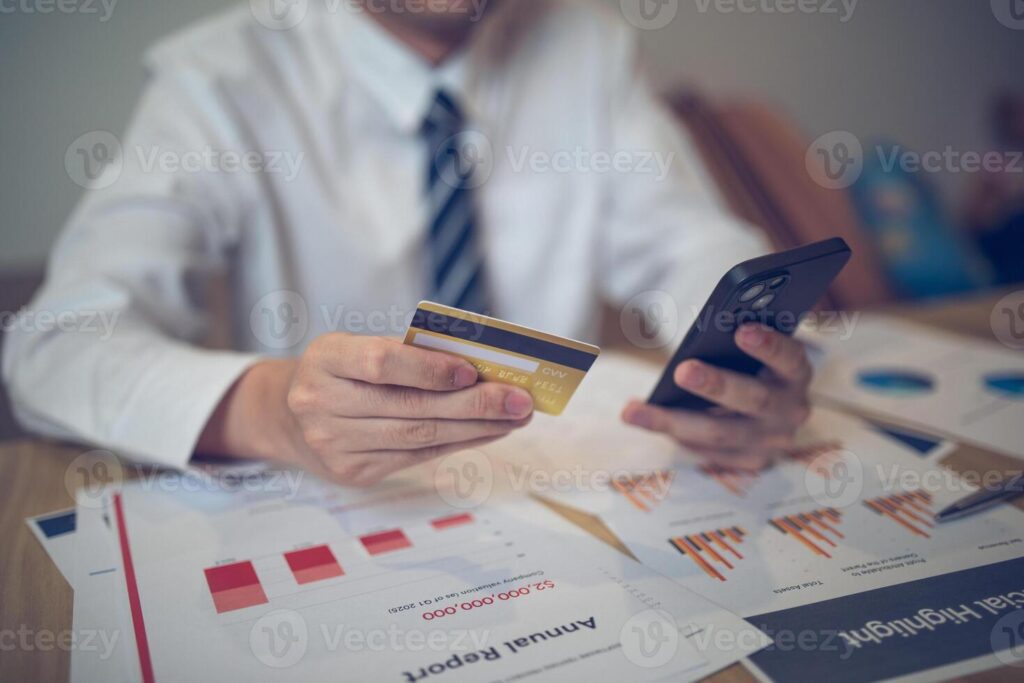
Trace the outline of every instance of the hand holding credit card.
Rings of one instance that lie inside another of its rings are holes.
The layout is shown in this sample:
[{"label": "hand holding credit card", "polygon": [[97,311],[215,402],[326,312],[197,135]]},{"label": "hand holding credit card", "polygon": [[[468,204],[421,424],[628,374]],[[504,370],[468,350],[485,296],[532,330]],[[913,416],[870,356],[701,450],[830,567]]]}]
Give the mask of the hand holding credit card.
[{"label": "hand holding credit card", "polygon": [[532,395],[537,410],[554,415],[560,415],[601,351],[596,346],[530,329],[526,327],[435,303],[425,301],[420,303],[404,339],[405,344],[459,356],[476,366],[481,381],[494,381],[521,387]]}]

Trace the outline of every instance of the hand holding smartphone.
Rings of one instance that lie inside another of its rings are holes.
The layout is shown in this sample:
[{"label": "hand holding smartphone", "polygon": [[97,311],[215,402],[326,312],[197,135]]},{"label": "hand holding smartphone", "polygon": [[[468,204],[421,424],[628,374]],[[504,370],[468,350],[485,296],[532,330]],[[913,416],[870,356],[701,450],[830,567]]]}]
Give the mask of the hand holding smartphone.
[{"label": "hand holding smartphone", "polygon": [[757,323],[791,336],[801,320],[823,296],[850,258],[851,250],[842,238],[833,238],[793,249],[749,260],[734,267],[721,279],[670,362],[648,400],[651,405],[692,410],[709,410],[713,403],[678,386],[674,380],[675,369],[684,361],[692,359],[747,375],[756,375],[763,366],[762,362],[750,356],[737,346],[735,336],[737,329],[746,323]]},{"label": "hand holding smartphone", "polygon": [[804,346],[790,337],[800,321],[823,294],[851,256],[848,246],[839,238],[748,261],[733,268],[721,280],[663,374],[648,402],[632,401],[623,409],[623,421],[648,430],[665,434],[713,466],[736,470],[759,470],[774,461],[794,445],[797,431],[810,415],[809,387],[812,371]]}]

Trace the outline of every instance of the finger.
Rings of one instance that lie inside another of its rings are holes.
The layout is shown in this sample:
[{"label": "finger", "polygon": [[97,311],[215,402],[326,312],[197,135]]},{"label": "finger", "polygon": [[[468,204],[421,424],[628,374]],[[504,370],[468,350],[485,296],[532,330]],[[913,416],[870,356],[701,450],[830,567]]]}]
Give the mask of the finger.
[{"label": "finger", "polygon": [[396,385],[435,391],[452,391],[473,385],[479,377],[475,367],[467,361],[452,355],[405,345],[390,339],[333,334],[318,338],[307,353],[312,353],[319,367],[336,377],[354,379],[377,385]]},{"label": "finger", "polygon": [[747,418],[737,417],[717,417],[688,411],[668,409],[639,402],[631,401],[624,410],[622,416],[624,422],[652,431],[664,433],[687,446],[714,449],[729,449],[752,448],[759,444],[760,430],[756,422]]},{"label": "finger", "polygon": [[466,389],[452,392],[432,392],[413,388],[353,383],[333,388],[331,392],[334,397],[337,413],[353,417],[436,418],[458,420],[519,420],[532,414],[534,406],[532,396],[522,388],[493,382],[483,382]]},{"label": "finger", "polygon": [[776,414],[781,408],[785,397],[782,392],[760,379],[709,365],[700,361],[688,360],[679,365],[674,372],[674,380],[678,386],[690,392],[707,399],[718,405],[751,417],[764,418]]},{"label": "finger", "polygon": [[812,369],[804,345],[796,339],[761,325],[749,324],[743,326],[737,331],[735,339],[739,348],[752,357],[759,360],[777,376],[787,382],[797,384],[807,384],[812,376]]},{"label": "finger", "polygon": [[338,445],[350,452],[381,451],[410,451],[504,435],[512,431],[526,426],[530,421],[530,417],[520,420],[455,420],[433,419],[349,418],[335,419],[329,427],[333,434],[342,436],[336,437]]},{"label": "finger", "polygon": [[358,454],[346,454],[343,459],[330,469],[331,473],[330,478],[335,482],[350,486],[364,487],[373,485],[391,474],[406,468],[418,465],[440,457],[461,451],[485,446],[501,438],[499,435],[461,443],[429,448],[413,451],[377,451]]}]

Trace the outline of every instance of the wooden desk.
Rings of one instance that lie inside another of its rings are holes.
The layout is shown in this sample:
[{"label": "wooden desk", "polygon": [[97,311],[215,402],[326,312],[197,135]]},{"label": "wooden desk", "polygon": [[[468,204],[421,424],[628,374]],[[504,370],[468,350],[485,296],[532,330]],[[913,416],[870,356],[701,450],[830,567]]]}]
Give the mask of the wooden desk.
[{"label": "wooden desk", "polygon": [[[0,629],[26,629],[34,633],[48,631],[56,636],[71,628],[72,591],[24,523],[24,518],[74,505],[64,483],[65,468],[83,449],[36,440],[27,440],[0,445],[0,537],[5,545],[0,557]],[[1000,294],[987,294],[923,307],[903,307],[892,311],[908,318],[971,335],[994,339],[989,326],[989,315]],[[48,649],[0,651],[0,681],[62,681],[68,678],[69,652],[56,648]],[[1011,459],[972,448],[960,448],[948,462],[959,471],[1019,470],[1020,465]],[[625,548],[598,519],[571,509],[549,504],[554,510],[624,553]],[[742,666],[736,665],[711,677],[715,683],[747,683],[755,680]],[[973,681],[1011,680],[1019,677],[1019,670],[1005,668],[969,677]]]}]

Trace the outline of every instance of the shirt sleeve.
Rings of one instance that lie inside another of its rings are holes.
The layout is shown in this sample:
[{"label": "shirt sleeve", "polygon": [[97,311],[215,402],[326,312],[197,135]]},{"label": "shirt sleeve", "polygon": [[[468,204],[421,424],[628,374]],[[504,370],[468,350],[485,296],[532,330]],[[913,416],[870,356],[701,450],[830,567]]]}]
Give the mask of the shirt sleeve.
[{"label": "shirt sleeve", "polygon": [[638,65],[633,33],[622,29],[613,43],[618,48],[607,51],[615,56],[609,106],[612,153],[630,157],[629,170],[612,174],[612,185],[608,188],[609,218],[605,226],[601,268],[603,295],[610,303],[621,307],[639,294],[665,292],[675,304],[680,322],[664,345],[678,344],[693,319],[722,276],[736,263],[767,253],[769,246],[762,233],[728,212],[688,135],[663,102],[656,97]]},{"label": "shirt sleeve", "polygon": [[149,85],[118,153],[92,184],[65,227],[50,258],[45,282],[29,306],[21,312],[6,340],[2,370],[17,418],[36,433],[110,449],[141,461],[178,468],[187,466],[204,425],[226,391],[256,358],[249,354],[203,350],[196,345],[209,332],[208,285],[226,269],[225,256],[237,236],[238,208],[229,179],[201,163],[204,150],[217,148],[216,122],[225,121],[214,109],[216,102],[185,76],[175,82],[157,80]]}]

